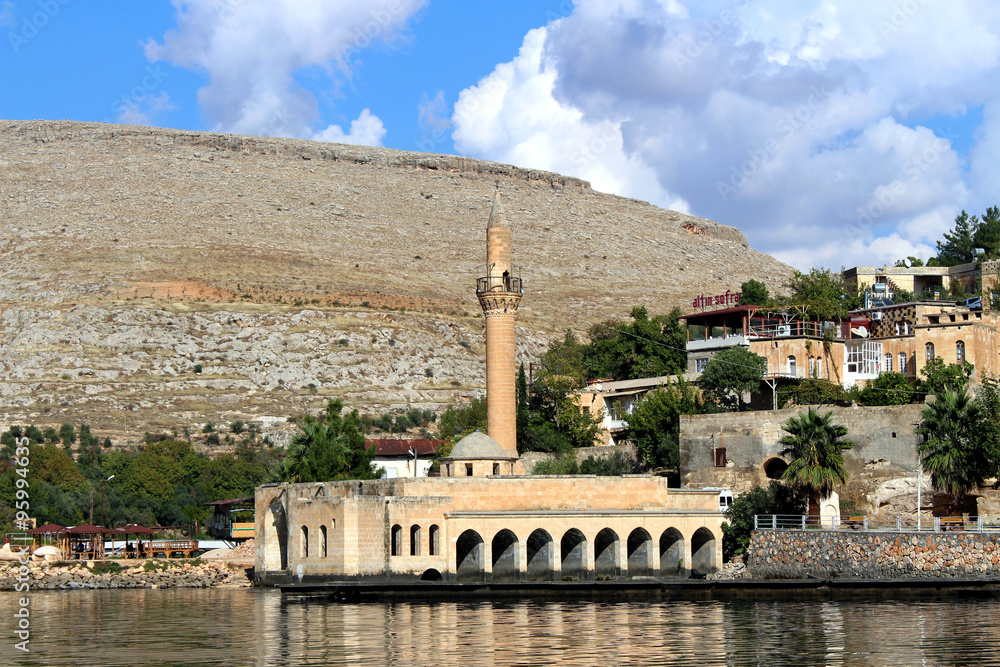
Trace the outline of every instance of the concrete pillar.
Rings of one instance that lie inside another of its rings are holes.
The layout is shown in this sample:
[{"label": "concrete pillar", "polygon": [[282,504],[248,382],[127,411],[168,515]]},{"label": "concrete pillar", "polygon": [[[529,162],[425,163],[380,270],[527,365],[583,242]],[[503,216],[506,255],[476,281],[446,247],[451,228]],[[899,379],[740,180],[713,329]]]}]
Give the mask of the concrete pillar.
[{"label": "concrete pillar", "polygon": [[693,558],[691,546],[693,534],[691,535],[686,535],[682,537],[682,550],[681,548],[683,568],[681,568],[681,576],[687,578],[691,576],[692,556]]},{"label": "concrete pillar", "polygon": [[484,538],[481,546],[482,552],[483,565],[482,569],[483,573],[484,581],[492,581],[492,539],[488,540]]},{"label": "concrete pillar", "polygon": [[619,539],[614,543],[617,575],[615,576],[620,577],[627,576],[628,570],[628,560],[627,537],[624,542],[619,535]]},{"label": "concrete pillar", "polygon": [[518,563],[517,568],[518,570],[516,580],[519,582],[527,582],[527,541],[519,539],[517,544],[518,552]]},{"label": "concrete pillar", "polygon": [[660,564],[659,543],[658,538],[651,537],[649,541],[646,544],[647,567],[648,573],[654,576],[660,576]]},{"label": "concrete pillar", "polygon": [[595,571],[596,567],[595,562],[595,541],[591,537],[587,537],[584,547],[584,571],[582,574],[582,579],[586,581],[593,581],[595,577]]}]

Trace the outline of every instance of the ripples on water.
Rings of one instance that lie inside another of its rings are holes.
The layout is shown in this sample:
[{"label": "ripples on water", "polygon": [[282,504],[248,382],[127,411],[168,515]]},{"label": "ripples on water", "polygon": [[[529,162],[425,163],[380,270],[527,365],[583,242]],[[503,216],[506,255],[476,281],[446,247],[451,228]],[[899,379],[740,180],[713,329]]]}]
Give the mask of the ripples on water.
[{"label": "ripples on water", "polygon": [[51,592],[32,592],[32,653],[28,657],[12,649],[14,594],[0,594],[4,643],[0,654],[21,664],[56,665],[424,665],[468,667],[522,665],[1000,665],[1000,602],[991,599],[950,602],[546,602],[331,603],[314,601],[284,601],[277,591],[197,589]]}]

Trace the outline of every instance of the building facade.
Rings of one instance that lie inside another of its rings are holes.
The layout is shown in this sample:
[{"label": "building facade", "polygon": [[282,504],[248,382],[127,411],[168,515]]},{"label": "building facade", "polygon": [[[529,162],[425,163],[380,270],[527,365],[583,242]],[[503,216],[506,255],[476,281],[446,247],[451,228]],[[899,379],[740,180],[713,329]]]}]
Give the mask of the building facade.
[{"label": "building facade", "polygon": [[640,577],[687,577],[694,571],[705,575],[721,565],[721,520],[717,491],[668,489],[666,479],[648,476],[600,477],[541,477],[449,477],[268,485],[256,489],[257,550],[256,580],[263,585],[344,581],[412,582],[422,580],[457,582],[511,583],[612,580]]}]

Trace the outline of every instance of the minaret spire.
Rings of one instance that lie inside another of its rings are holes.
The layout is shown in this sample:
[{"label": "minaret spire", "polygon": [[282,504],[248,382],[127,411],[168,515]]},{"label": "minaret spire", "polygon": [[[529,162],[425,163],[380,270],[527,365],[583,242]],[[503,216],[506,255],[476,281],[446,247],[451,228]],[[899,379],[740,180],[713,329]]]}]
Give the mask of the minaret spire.
[{"label": "minaret spire", "polygon": [[516,312],[523,293],[523,288],[518,269],[512,263],[512,240],[511,229],[503,210],[498,182],[487,227],[487,256],[486,275],[477,279],[477,296],[483,309],[486,326],[487,429],[489,436],[496,440],[512,458],[518,456],[516,440],[516,401],[515,330]]}]

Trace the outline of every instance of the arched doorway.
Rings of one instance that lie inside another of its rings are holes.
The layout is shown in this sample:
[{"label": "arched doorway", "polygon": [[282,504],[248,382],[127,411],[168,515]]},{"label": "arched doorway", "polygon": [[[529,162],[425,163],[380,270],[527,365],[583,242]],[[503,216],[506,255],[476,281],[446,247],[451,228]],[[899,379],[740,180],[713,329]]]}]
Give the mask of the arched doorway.
[{"label": "arched doorway", "polygon": [[511,530],[505,529],[496,534],[492,542],[492,577],[494,582],[517,582],[519,577],[519,544],[517,536]]},{"label": "arched doorway", "polygon": [[270,503],[268,510],[268,516],[265,521],[264,551],[265,559],[265,571],[274,570],[286,570],[288,566],[287,550],[288,536],[288,531],[286,515],[280,496]]},{"label": "arched doorway", "polygon": [[660,576],[667,577],[675,577],[684,575],[683,553],[684,543],[682,534],[675,528],[669,528],[661,534],[659,542],[660,560]]},{"label": "arched doorway", "polygon": [[581,581],[586,579],[587,573],[586,567],[587,563],[587,539],[580,530],[572,528],[565,533],[561,540],[561,565],[562,581]]},{"label": "arched doorway", "polygon": [[768,479],[780,480],[788,466],[787,462],[777,456],[766,461],[763,465],[763,472]]},{"label": "arched doorway", "polygon": [[526,574],[528,581],[550,581],[553,577],[553,555],[554,544],[553,539],[549,533],[542,529],[536,529],[529,536],[526,542],[527,568]]},{"label": "arched doorway", "polygon": [[597,535],[595,539],[595,579],[604,580],[618,578],[621,574],[618,564],[619,537],[615,531],[609,528],[604,528]]},{"label": "arched doorway", "polygon": [[462,533],[456,541],[456,580],[461,583],[482,581],[484,574],[484,542],[481,536],[475,531],[470,529]]},{"label": "arched doorway", "polygon": [[701,575],[709,574],[715,572],[717,568],[715,562],[715,536],[709,529],[702,527],[697,530],[694,534],[691,541],[692,561],[692,573],[697,573]]},{"label": "arched doorway", "polygon": [[649,533],[643,528],[637,528],[630,533],[627,541],[628,573],[628,577],[637,577],[650,576],[653,574],[650,570],[649,563],[649,558],[652,547],[652,539]]}]

